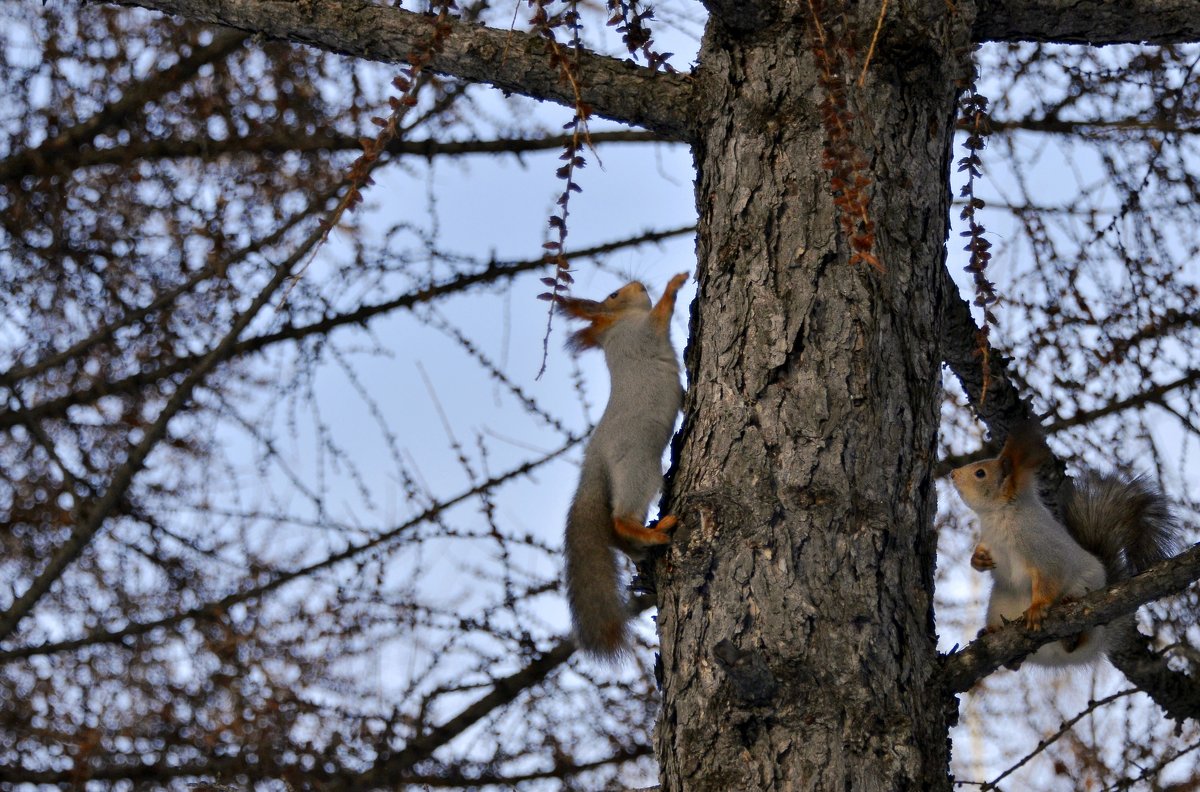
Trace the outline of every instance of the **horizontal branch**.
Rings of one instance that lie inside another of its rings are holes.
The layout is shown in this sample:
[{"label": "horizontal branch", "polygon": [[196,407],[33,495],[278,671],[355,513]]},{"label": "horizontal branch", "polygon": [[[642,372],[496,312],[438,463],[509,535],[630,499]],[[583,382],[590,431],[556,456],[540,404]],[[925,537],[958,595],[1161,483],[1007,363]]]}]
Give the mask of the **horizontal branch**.
[{"label": "horizontal branch", "polygon": [[[131,757],[122,757],[125,761],[59,770],[26,770],[10,766],[0,766],[0,783],[53,785],[74,787],[85,781],[126,781],[163,784],[170,779],[240,777],[249,782],[283,780],[295,777],[299,763],[282,761],[277,755],[267,766],[249,763],[243,755],[214,757],[187,764],[176,764],[165,758],[153,763],[142,763]],[[616,749],[604,758],[585,762],[576,762],[556,751],[554,763],[548,769],[506,774],[486,763],[441,765],[419,772],[405,773],[392,780],[395,785],[414,785],[423,788],[474,788],[482,786],[500,786],[508,789],[516,784],[545,779],[566,779],[588,772],[634,760],[650,754],[650,745],[639,744]],[[340,784],[352,789],[359,789],[346,779],[354,777],[349,771],[339,773],[318,762],[303,768],[304,779],[317,782],[321,789],[338,789]],[[194,792],[215,792],[240,788],[200,781],[187,785]],[[298,748],[295,753],[309,756]]]},{"label": "horizontal branch", "polygon": [[[1200,577],[1200,544],[1177,556],[1159,563],[1144,573],[1091,593],[1075,602],[1055,605],[1048,610],[1042,627],[1036,630],[1027,630],[1021,622],[1010,623],[996,632],[981,637],[962,650],[945,657],[942,670],[943,682],[949,692],[955,693],[967,690],[983,677],[1001,667],[1025,657],[1042,645],[1076,634],[1085,628],[1108,623],[1135,610],[1143,604],[1183,590]],[[1189,718],[1200,718],[1200,697],[1194,687],[1191,707],[1179,714]]]},{"label": "horizontal branch", "polygon": [[[577,71],[579,96],[559,65],[551,65],[546,40],[532,34],[451,21],[449,34],[431,56],[427,69],[468,81],[492,85],[502,90],[573,107],[579,99],[600,116],[660,132],[676,140],[692,138],[691,87],[688,77],[656,71],[625,60],[560,46]],[[433,36],[435,18],[389,6],[354,0],[322,0],[316,3],[278,2],[271,0],[113,0],[116,4],[142,7],[202,22],[215,23],[355,57],[394,64],[405,64],[411,54],[425,50]]]},{"label": "horizontal branch", "polygon": [[549,769],[509,774],[499,772],[493,769],[477,771],[473,766],[468,770],[459,764],[452,766],[438,766],[424,772],[406,772],[397,780],[406,784],[419,785],[423,788],[473,788],[495,785],[505,788],[513,788],[516,784],[545,779],[565,779],[587,772],[628,762],[651,754],[651,746],[647,744],[637,744],[629,747],[619,748],[604,758],[586,762],[576,762],[556,752],[556,760]]},{"label": "horizontal branch", "polygon": [[[1178,116],[1173,116],[1147,118],[1131,116],[1121,118],[1066,120],[1055,118],[1026,118],[1014,119],[992,118],[990,128],[992,132],[1025,131],[1044,133],[1081,135],[1087,133],[1119,131],[1153,131],[1174,134],[1192,134],[1200,132],[1200,123],[1182,123]],[[1184,114],[1191,117],[1193,114],[1184,109]],[[988,207],[993,204],[989,200]]]},{"label": "horizontal branch", "polygon": [[[54,161],[44,163],[45,168],[60,172],[65,168],[83,168],[110,165],[124,166],[133,161],[195,159],[212,162],[228,156],[248,155],[253,156],[330,151],[362,151],[361,137],[331,132],[297,135],[290,131],[243,137],[215,138],[177,138],[143,141],[107,148],[88,147],[65,153]],[[392,156],[415,156],[426,158],[480,154],[519,154],[560,149],[572,138],[564,134],[536,138],[503,138],[487,140],[442,141],[431,139],[416,140],[392,139],[384,150]],[[590,133],[589,140],[592,144],[619,143],[674,142],[660,134],[642,130],[616,130]],[[14,173],[14,178],[39,174],[41,170],[28,170]]]},{"label": "horizontal branch", "polygon": [[1178,43],[1200,41],[1200,0],[980,0],[973,30],[974,38],[979,41],[1012,41],[1019,40],[1100,45],[1122,43]]},{"label": "horizontal branch", "polygon": [[[541,257],[524,261],[504,263],[493,262],[481,271],[462,275],[417,290],[381,303],[365,305],[345,313],[329,316],[305,325],[286,325],[275,331],[237,342],[228,351],[226,361],[246,356],[285,341],[295,341],[329,332],[339,327],[350,325],[361,325],[373,318],[397,310],[428,302],[436,298],[465,291],[474,286],[494,283],[513,278],[522,273],[548,266]],[[203,357],[195,355],[177,359],[156,368],[148,368],[118,380],[96,380],[90,387],[32,405],[25,409],[0,410],[0,429],[60,416],[73,406],[90,404],[105,396],[135,393],[146,386],[188,370]],[[658,242],[695,231],[693,225],[673,229],[646,232],[638,236],[571,252],[566,256],[571,260],[599,255],[633,246]]]},{"label": "horizontal branch", "polygon": [[[130,756],[128,761],[120,761],[100,766],[86,764],[66,770],[34,770],[12,765],[0,765],[0,784],[31,785],[51,785],[68,788],[81,788],[86,781],[106,782],[127,781],[135,783],[156,783],[164,787],[172,779],[204,777],[219,777],[244,770],[245,762],[240,756],[210,756],[202,760],[184,763],[173,763],[165,760],[149,763],[142,762]],[[306,769],[306,773],[320,778],[323,774],[319,762],[315,768]]]}]

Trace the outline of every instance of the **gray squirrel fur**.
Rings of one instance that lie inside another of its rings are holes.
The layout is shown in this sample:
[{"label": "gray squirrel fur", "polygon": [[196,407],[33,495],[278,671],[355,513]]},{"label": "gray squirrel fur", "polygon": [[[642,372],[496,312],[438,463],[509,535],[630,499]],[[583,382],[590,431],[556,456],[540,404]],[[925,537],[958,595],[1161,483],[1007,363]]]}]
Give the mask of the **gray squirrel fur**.
[{"label": "gray squirrel fur", "polygon": [[628,649],[629,606],[621,595],[617,548],[637,559],[647,547],[667,543],[674,517],[663,517],[656,529],[643,526],[646,513],[662,482],[661,457],[671,437],[682,400],[679,363],[669,338],[669,323],[676,293],[688,276],[685,272],[672,279],[658,305],[652,307],[644,286],[635,280],[601,302],[563,298],[558,301],[563,312],[592,323],[571,338],[575,348],[600,347],[604,352],[611,382],[608,403],[586,447],[578,486],[567,517],[565,536],[565,582],[577,642],[583,651],[601,658],[616,659]]}]

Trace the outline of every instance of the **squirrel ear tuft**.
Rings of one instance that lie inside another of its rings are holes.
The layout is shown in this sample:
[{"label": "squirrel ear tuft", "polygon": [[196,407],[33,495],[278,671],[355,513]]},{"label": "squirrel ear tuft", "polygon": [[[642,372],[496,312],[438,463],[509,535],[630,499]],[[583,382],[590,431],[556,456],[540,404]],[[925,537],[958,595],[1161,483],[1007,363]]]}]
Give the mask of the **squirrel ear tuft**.
[{"label": "squirrel ear tuft", "polygon": [[1029,480],[1036,478],[1037,469],[1050,458],[1051,454],[1039,424],[1031,419],[1013,424],[999,458],[1004,479],[1004,491],[1011,497],[1026,486]]}]

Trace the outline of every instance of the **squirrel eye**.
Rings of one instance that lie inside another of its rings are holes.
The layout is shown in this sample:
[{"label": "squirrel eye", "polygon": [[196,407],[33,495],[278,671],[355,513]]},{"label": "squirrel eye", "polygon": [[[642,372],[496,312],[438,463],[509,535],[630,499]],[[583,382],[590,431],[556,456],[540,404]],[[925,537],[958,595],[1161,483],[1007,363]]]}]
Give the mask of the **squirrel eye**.
[{"label": "squirrel eye", "polygon": [[982,479],[986,477],[986,471],[981,468],[976,470],[974,475],[978,479]]},{"label": "squirrel eye", "polygon": [[607,299],[613,299],[617,298],[619,294],[619,290],[612,293],[611,293]]}]

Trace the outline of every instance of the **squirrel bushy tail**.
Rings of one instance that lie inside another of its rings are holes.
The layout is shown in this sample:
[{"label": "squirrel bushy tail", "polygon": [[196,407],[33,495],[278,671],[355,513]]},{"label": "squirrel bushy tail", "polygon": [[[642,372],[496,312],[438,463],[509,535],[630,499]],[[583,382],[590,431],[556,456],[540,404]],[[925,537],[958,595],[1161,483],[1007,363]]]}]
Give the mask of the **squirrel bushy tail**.
[{"label": "squirrel bushy tail", "polygon": [[1158,562],[1174,555],[1178,548],[1178,526],[1164,497],[1154,484],[1141,476],[1131,477],[1116,473],[1104,474],[1088,471],[1077,477],[1064,500],[1063,518],[1067,528],[1083,548],[1099,558],[1106,568],[1107,579],[1110,584],[1141,572]]},{"label": "squirrel bushy tail", "polygon": [[565,576],[567,595],[574,621],[574,632],[577,643],[582,650],[599,657],[616,658],[628,648],[627,633],[628,609],[620,594],[618,563],[613,545],[611,496],[607,472],[601,460],[589,454],[585,455],[580,486],[572,502],[567,518],[565,552]]}]

